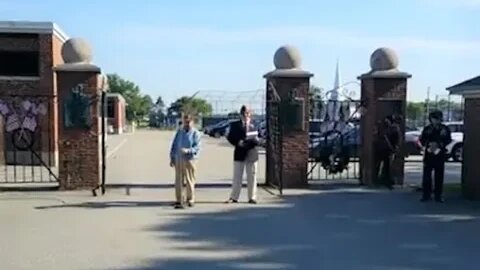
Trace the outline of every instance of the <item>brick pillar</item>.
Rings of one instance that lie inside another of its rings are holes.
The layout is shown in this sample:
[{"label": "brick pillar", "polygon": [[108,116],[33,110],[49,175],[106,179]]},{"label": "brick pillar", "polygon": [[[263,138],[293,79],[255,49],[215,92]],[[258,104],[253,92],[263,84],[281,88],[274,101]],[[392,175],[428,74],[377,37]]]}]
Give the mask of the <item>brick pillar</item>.
[{"label": "brick pillar", "polygon": [[480,89],[477,94],[465,95],[464,125],[463,150],[462,179],[462,192],[466,198],[478,200],[480,199],[480,167],[478,163],[480,148],[479,140],[480,136],[480,129],[478,128],[480,125]]},{"label": "brick pillar", "polygon": [[[56,67],[58,96],[59,119],[58,123],[59,135],[59,173],[60,189],[93,189],[98,185],[101,175],[100,164],[101,150],[100,139],[101,133],[100,110],[102,85],[103,79],[100,75],[100,68],[89,63],[91,55],[88,45],[84,41],[76,39],[72,39],[63,44],[62,53],[65,63]],[[88,116],[82,118],[82,114]]]},{"label": "brick pillar", "polygon": [[[276,132],[279,137],[278,143],[281,148],[279,151],[274,150],[275,146],[271,147],[267,147],[267,174],[267,181],[274,182],[280,181],[283,188],[295,188],[304,187],[308,184],[307,177],[309,150],[309,94],[309,80],[314,75],[300,68],[300,57],[298,52],[294,47],[285,46],[277,50],[274,57],[274,62],[276,69],[268,73],[264,76],[267,80],[267,91],[269,91],[269,96],[275,96],[274,98],[269,97],[267,101],[267,126],[273,121],[278,124],[278,130],[269,130],[270,133]],[[273,134],[268,134],[267,144],[269,144]],[[280,177],[280,179],[272,179],[276,177]],[[275,170],[279,170],[276,174]]]},{"label": "brick pillar", "polygon": [[[379,184],[379,180],[377,176],[376,158],[376,150],[378,137],[377,132],[378,123],[382,121],[389,115],[396,114],[403,118],[400,124],[401,134],[400,145],[404,145],[406,105],[407,80],[412,75],[398,70],[398,58],[393,50],[386,48],[380,48],[373,53],[371,57],[370,63],[372,70],[369,72],[360,76],[361,84],[361,99],[366,107],[362,115],[361,122],[361,143],[360,162],[361,180],[363,184],[371,186]],[[397,155],[392,165],[392,175],[396,185],[402,185],[404,181],[404,158],[401,150],[399,155]]]}]

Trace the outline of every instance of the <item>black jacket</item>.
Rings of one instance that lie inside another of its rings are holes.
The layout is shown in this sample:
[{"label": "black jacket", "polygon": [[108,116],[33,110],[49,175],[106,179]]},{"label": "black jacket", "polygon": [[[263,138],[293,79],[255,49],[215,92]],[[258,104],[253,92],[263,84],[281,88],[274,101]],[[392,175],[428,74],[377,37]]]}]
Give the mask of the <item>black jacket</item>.
[{"label": "black jacket", "polygon": [[439,146],[443,154],[444,153],[446,152],[446,146],[452,142],[451,133],[448,127],[442,124],[440,124],[436,126],[432,125],[428,125],[424,128],[420,137],[420,142],[424,147],[428,147],[428,144],[432,142],[436,142]]},{"label": "black jacket", "polygon": [[[227,138],[228,141],[235,147],[234,152],[234,161],[243,161],[247,158],[248,152],[256,146],[257,146],[258,142],[253,140],[246,140],[246,134],[247,132],[243,123],[240,119],[239,121],[231,122],[229,132]],[[250,124],[249,131],[256,131],[254,125]],[[243,140],[244,142],[243,146],[239,146],[239,142]]]}]

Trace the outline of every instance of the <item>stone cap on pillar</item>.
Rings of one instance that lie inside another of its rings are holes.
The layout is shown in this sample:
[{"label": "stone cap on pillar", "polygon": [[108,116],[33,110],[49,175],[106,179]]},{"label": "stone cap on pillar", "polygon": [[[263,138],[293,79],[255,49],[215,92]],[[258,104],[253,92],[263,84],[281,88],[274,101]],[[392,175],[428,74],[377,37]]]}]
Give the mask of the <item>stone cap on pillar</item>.
[{"label": "stone cap on pillar", "polygon": [[309,78],[314,76],[313,74],[305,70],[301,69],[301,57],[300,53],[298,49],[290,45],[286,45],[281,47],[275,52],[274,57],[274,62],[275,70],[271,71],[264,75],[264,78],[280,77],[295,78]]},{"label": "stone cap on pillar", "polygon": [[460,95],[468,97],[474,96],[476,97],[480,97],[480,76],[475,77],[452,86],[448,87],[446,90],[450,92],[451,95]]},{"label": "stone cap on pillar", "polygon": [[373,52],[370,58],[370,64],[371,70],[368,72],[359,76],[358,79],[375,78],[410,78],[412,75],[408,73],[399,71],[398,66],[399,61],[396,52],[390,48],[383,47],[379,48]]},{"label": "stone cap on pillar", "polygon": [[65,42],[62,46],[61,53],[64,63],[53,68],[56,71],[83,72],[90,72],[101,73],[101,69],[97,66],[92,63],[93,54],[90,46],[86,40],[79,38],[71,38]]}]

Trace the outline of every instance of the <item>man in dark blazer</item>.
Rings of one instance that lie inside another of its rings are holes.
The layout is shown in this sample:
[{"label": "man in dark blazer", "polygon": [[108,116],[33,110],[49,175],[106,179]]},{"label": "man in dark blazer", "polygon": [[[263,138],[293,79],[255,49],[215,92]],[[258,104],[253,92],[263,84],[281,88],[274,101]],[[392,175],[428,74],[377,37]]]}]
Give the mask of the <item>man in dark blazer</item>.
[{"label": "man in dark blazer", "polygon": [[232,189],[228,203],[237,203],[239,198],[242,186],[243,176],[244,171],[246,171],[247,178],[248,194],[249,203],[253,204],[257,203],[256,199],[257,181],[256,175],[257,171],[258,155],[258,151],[255,147],[259,144],[258,137],[252,138],[247,137],[247,132],[257,132],[251,120],[249,109],[245,106],[242,106],[240,111],[241,119],[230,124],[230,130],[226,139],[234,146],[234,167]]}]

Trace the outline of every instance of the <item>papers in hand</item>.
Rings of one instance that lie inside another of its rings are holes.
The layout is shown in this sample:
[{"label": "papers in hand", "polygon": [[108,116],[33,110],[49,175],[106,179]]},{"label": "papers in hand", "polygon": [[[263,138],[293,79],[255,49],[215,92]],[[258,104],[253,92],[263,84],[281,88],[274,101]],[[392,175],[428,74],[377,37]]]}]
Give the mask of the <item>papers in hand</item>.
[{"label": "papers in hand", "polygon": [[428,148],[427,149],[428,152],[434,154],[434,155],[438,155],[440,153],[441,149],[439,148],[437,143],[430,143]]},{"label": "papers in hand", "polygon": [[246,138],[244,139],[249,140],[258,140],[258,131],[250,131],[252,132],[247,132],[246,134]]}]

